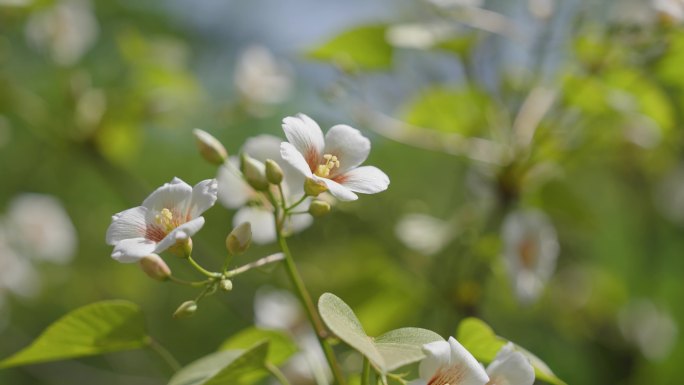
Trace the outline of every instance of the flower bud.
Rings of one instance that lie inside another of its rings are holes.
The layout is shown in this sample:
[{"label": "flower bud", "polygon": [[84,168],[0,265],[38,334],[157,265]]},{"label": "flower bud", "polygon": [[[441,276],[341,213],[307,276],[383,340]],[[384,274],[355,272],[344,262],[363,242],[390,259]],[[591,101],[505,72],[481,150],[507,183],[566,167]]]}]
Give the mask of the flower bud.
[{"label": "flower bud", "polygon": [[194,129],[193,134],[195,137],[199,151],[203,158],[214,165],[222,165],[228,156],[226,149],[214,136],[200,129]]},{"label": "flower bud", "polygon": [[181,238],[172,246],[168,250],[174,254],[181,258],[187,258],[192,255],[193,245],[191,238],[184,238],[186,239]]},{"label": "flower bud", "polygon": [[266,177],[269,183],[276,185],[280,184],[283,179],[283,172],[281,168],[278,163],[271,159],[267,159],[265,164],[266,168]]},{"label": "flower bud", "polygon": [[304,185],[304,190],[307,195],[312,196],[317,196],[322,193],[328,190],[328,189],[324,182],[315,180],[311,178],[306,178]]},{"label": "flower bud", "polygon": [[252,235],[251,226],[250,222],[244,222],[233,229],[226,239],[226,247],[228,251],[231,255],[238,255],[243,253],[250,247],[252,239]]},{"label": "flower bud", "polygon": [[151,278],[156,280],[163,281],[167,280],[171,276],[171,271],[167,264],[163,260],[159,255],[155,254],[150,254],[150,255],[143,257],[139,262],[142,270]]},{"label": "flower bud", "polygon": [[310,205],[308,211],[312,216],[317,217],[323,216],[327,214],[331,211],[331,206],[329,203],[322,200],[313,200]]},{"label": "flower bud", "polygon": [[227,279],[224,279],[220,281],[220,286],[221,290],[228,292],[232,290],[233,289],[233,285],[231,280]]},{"label": "flower bud", "polygon": [[241,156],[241,170],[248,184],[256,190],[261,191],[268,189],[269,185],[267,178],[266,180],[265,168],[264,164],[244,153]]},{"label": "flower bud", "polygon": [[172,318],[177,319],[184,318],[192,316],[196,312],[198,307],[196,302],[192,300],[183,302],[174,313]]}]

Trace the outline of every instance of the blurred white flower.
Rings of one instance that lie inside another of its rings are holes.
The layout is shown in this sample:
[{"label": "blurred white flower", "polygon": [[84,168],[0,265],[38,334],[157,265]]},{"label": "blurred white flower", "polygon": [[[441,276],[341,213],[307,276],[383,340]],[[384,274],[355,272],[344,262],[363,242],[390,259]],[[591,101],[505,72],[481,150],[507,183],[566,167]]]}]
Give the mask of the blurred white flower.
[{"label": "blurred white flower", "polygon": [[548,217],[542,211],[532,210],[526,210],[509,213],[505,219],[502,227],[503,249],[503,256],[518,299],[524,303],[530,303],[535,301],[554,272],[559,251],[559,247],[556,232]]},{"label": "blurred white flower", "polygon": [[535,374],[534,369],[528,359],[523,353],[516,351],[513,343],[509,342],[499,350],[499,351],[492,362],[488,365],[486,371],[490,378],[486,385],[533,385],[535,378]]},{"label": "blurred white flower", "polygon": [[442,250],[455,234],[455,230],[450,222],[438,218],[423,214],[412,213],[406,215],[400,219],[395,228],[395,233],[398,239],[406,246],[411,249],[426,255],[432,255]]},{"label": "blurred white flower", "polygon": [[684,224],[684,164],[680,164],[666,174],[658,184],[654,194],[654,202],[656,207],[663,216],[674,223]]},{"label": "blurred white flower", "polygon": [[285,100],[291,92],[292,86],[292,74],[290,69],[287,65],[277,62],[270,51],[265,47],[257,45],[252,45],[245,49],[238,58],[234,74],[234,82],[238,90],[242,97],[251,102],[259,104],[276,104]]},{"label": "blurred white flower", "polygon": [[9,203],[6,220],[7,229],[13,245],[23,256],[61,264],[69,262],[74,256],[77,245],[76,231],[67,213],[59,201],[52,196],[32,193],[26,193],[18,196]]},{"label": "blurred white flower", "polygon": [[639,348],[643,355],[648,359],[654,361],[661,361],[667,357],[675,346],[677,341],[678,329],[677,325],[670,314],[664,310],[657,307],[652,301],[644,299],[631,301],[622,309],[618,315],[618,319],[619,327],[625,339],[629,341]]},{"label": "blurred white flower", "polygon": [[89,2],[85,0],[64,0],[56,2],[55,6],[38,11],[31,15],[26,27],[26,35],[29,42],[37,48],[48,53],[57,64],[65,66],[75,64],[96,41],[98,33],[98,23],[93,13]]},{"label": "blurred white flower", "polygon": [[[276,238],[275,225],[271,204],[259,193],[247,184],[238,173],[239,161],[237,157],[229,157],[228,163],[220,167],[217,175],[218,185],[218,198],[222,205],[230,209],[238,209],[233,219],[234,226],[248,221],[252,227],[252,238],[255,243],[262,244],[273,242]],[[292,204],[303,195],[304,177],[281,158],[280,151],[281,138],[269,135],[260,135],[247,140],[241,150],[262,164],[268,159],[274,160],[282,169],[284,178],[281,184],[287,204]],[[286,232],[297,232],[305,229],[313,223],[313,218],[307,214],[302,214],[291,217],[285,228]],[[305,211],[308,207],[309,199],[300,206]],[[275,189],[276,197],[279,193]]]},{"label": "blurred white flower", "polygon": [[145,199],[141,206],[129,209],[114,215],[106,235],[106,243],[114,247],[111,257],[120,262],[127,263],[136,262],[147,255],[160,253],[179,242],[187,241],[204,226],[204,219],[201,214],[214,205],[217,198],[217,183],[215,179],[205,180],[192,187],[178,178],[174,178],[171,182],[165,184],[157,189]]},{"label": "blurred white flower", "polygon": [[652,3],[653,7],[660,16],[670,20],[674,22],[680,22],[684,20],[684,0],[653,0]]},{"label": "blurred white flower", "polygon": [[359,199],[355,193],[373,194],[386,190],[390,182],[388,176],[376,167],[370,166],[359,167],[368,157],[371,145],[369,140],[361,134],[358,130],[346,125],[336,125],[331,128],[324,137],[320,128],[316,122],[304,114],[299,114],[294,117],[284,117],[282,126],[288,141],[281,143],[280,151],[283,158],[306,177],[318,183],[323,183],[332,195],[341,200],[347,201]]},{"label": "blurred white flower", "polygon": [[393,25],[386,31],[386,38],[389,43],[395,46],[399,47],[419,49],[428,49],[454,35],[458,28],[453,23],[439,22],[430,22],[428,23],[406,23]]},{"label": "blurred white flower", "polygon": [[291,334],[299,347],[299,352],[290,358],[283,369],[285,374],[293,384],[324,383],[329,383],[331,376],[325,357],[314,332],[309,325],[297,299],[291,293],[282,290],[260,289],[255,295],[255,324],[262,328],[281,330]]},{"label": "blurred white flower", "polygon": [[33,297],[38,294],[40,287],[40,281],[37,273],[34,269],[29,260],[16,253],[10,245],[10,240],[5,229],[0,226],[0,298],[3,298],[7,292],[23,297]]},{"label": "blurred white flower", "polygon": [[423,351],[427,356],[419,363],[419,371],[420,381],[413,382],[417,385],[484,385],[488,383],[489,379],[488,374],[480,363],[454,338],[450,337],[448,341],[437,341],[424,345]]}]

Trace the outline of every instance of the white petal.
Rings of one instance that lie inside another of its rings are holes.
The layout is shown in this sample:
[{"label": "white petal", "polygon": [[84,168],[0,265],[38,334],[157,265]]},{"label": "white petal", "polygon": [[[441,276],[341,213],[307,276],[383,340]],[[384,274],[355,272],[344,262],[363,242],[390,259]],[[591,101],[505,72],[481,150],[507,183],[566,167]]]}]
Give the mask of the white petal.
[{"label": "white petal", "polygon": [[457,385],[484,385],[490,380],[485,370],[482,366],[457,340],[450,336],[448,343],[449,342],[451,349],[451,366],[458,366],[461,373],[461,380]]},{"label": "white petal", "polygon": [[282,127],[288,140],[302,155],[309,165],[317,165],[323,153],[324,145],[325,144],[323,134],[317,123],[307,116],[301,113],[293,117],[287,117],[283,119]]},{"label": "white petal", "polygon": [[272,135],[259,135],[247,139],[243,145],[241,151],[262,162],[264,162],[268,159],[276,160],[276,161],[280,159],[280,145],[283,141],[282,139]]},{"label": "white petal", "polygon": [[217,199],[218,189],[218,184],[216,179],[210,179],[199,182],[193,189],[191,200],[187,214],[191,218],[195,218],[199,216],[208,209],[214,205]]},{"label": "white petal", "polygon": [[117,243],[116,244],[112,253],[111,257],[116,260],[123,263],[131,263],[139,261],[142,258],[154,252],[157,245],[155,242],[142,238],[132,238],[130,239],[125,239]]},{"label": "white petal", "polygon": [[355,192],[370,194],[378,193],[387,189],[390,182],[388,176],[379,169],[373,166],[363,166],[349,171],[335,178],[342,185]]},{"label": "white petal", "polygon": [[234,209],[244,206],[255,192],[237,173],[238,165],[239,162],[236,157],[231,157],[228,161],[232,165],[224,165],[219,168],[216,179],[218,183],[218,199],[221,204],[227,208]]},{"label": "white petal", "polygon": [[112,222],[109,227],[106,234],[106,243],[110,245],[115,245],[116,243],[126,239],[137,238],[144,238],[147,226],[146,222],[147,208],[140,206],[138,207],[132,208],[116,214],[112,218]]},{"label": "white petal", "polygon": [[276,240],[275,223],[272,213],[270,211],[260,208],[247,206],[249,207],[244,207],[237,211],[233,219],[234,226],[248,221],[251,225],[252,231],[252,239],[254,243],[263,244],[274,242]]},{"label": "white petal", "polygon": [[535,378],[534,370],[528,359],[520,352],[514,350],[514,345],[510,342],[501,348],[492,362],[487,368],[487,372],[490,377],[493,384],[500,385],[533,385]]},{"label": "white petal", "polygon": [[307,177],[312,175],[311,169],[309,165],[300,151],[295,148],[292,144],[286,142],[282,142],[280,146],[280,152],[282,159],[288,163],[298,171]]},{"label": "white petal", "polygon": [[179,226],[170,232],[159,242],[154,250],[154,253],[158,254],[162,252],[180,241],[183,241],[191,237],[199,231],[203,226],[205,222],[204,218],[200,216]]},{"label": "white petal", "polygon": [[[310,226],[313,222],[313,217],[308,214],[301,214],[299,215],[295,215],[290,217],[289,221],[285,224],[287,232],[292,233],[296,233],[302,231]],[[307,210],[303,205],[301,210]]]},{"label": "white petal", "polygon": [[366,160],[370,151],[371,145],[369,139],[363,136],[359,130],[346,125],[335,125],[326,133],[325,140],[325,148],[323,153],[337,156],[341,166],[337,169],[333,170],[334,175],[341,174],[358,166]]},{"label": "white petal", "polygon": [[451,348],[449,343],[445,341],[436,341],[425,345],[424,345],[422,349],[426,356],[420,363],[419,368],[419,374],[421,379],[428,380],[442,367],[446,367],[450,365],[451,361]]},{"label": "white petal", "polygon": [[180,212],[185,212],[185,209],[190,202],[193,190],[192,187],[178,178],[174,178],[170,183],[166,183],[162,186],[158,188],[145,199],[142,205],[153,212],[158,212],[165,208],[169,209],[178,208]]},{"label": "white petal", "polygon": [[343,201],[350,201],[357,200],[358,196],[348,188],[330,179],[317,177],[316,175],[312,175],[312,178],[317,181],[321,181],[326,184],[327,187],[330,194]]}]

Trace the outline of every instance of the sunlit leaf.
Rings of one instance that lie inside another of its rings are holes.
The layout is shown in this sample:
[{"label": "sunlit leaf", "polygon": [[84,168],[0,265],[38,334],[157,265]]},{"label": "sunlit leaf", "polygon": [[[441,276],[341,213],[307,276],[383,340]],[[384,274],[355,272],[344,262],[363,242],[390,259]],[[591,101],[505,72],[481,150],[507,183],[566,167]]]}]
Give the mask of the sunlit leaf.
[{"label": "sunlit leaf", "polygon": [[[459,325],[456,335],[457,340],[478,360],[487,363],[492,362],[497,353],[508,341],[505,339],[496,335],[491,327],[481,320],[476,318],[465,318]],[[521,347],[517,346],[518,350],[527,356],[535,370],[536,378],[551,384],[558,385],[565,385],[565,382],[558,378],[544,362],[530,352]]]},{"label": "sunlit leaf", "polygon": [[279,366],[299,350],[292,338],[282,331],[261,329],[255,327],[251,327],[241,331],[224,342],[219,349],[224,350],[246,349],[264,341],[269,341],[269,347],[267,361],[277,366]]},{"label": "sunlit leaf", "polygon": [[67,359],[142,348],[148,344],[149,339],[146,334],[143,315],[139,307],[133,303],[121,300],[114,300],[94,303],[77,309],[69,313],[49,326],[31,345],[0,363],[1,368],[50,361]]},{"label": "sunlit leaf", "polygon": [[307,56],[314,59],[336,63],[342,67],[348,69],[357,68],[369,70],[381,70],[389,68],[392,63],[393,48],[386,40],[385,35],[387,27],[384,25],[366,25],[345,31],[319,46],[314,48],[307,53]]},{"label": "sunlit leaf", "polygon": [[374,343],[376,348],[385,360],[387,370],[391,371],[412,363],[422,360],[425,356],[422,350],[423,345],[433,342],[444,340],[441,336],[429,330],[418,328],[402,328],[388,332],[374,339]]},{"label": "sunlit leaf", "polygon": [[263,342],[245,350],[226,350],[213,353],[197,360],[180,370],[173,376],[168,385],[202,385],[249,384],[263,377],[266,357],[268,353],[268,342]]}]

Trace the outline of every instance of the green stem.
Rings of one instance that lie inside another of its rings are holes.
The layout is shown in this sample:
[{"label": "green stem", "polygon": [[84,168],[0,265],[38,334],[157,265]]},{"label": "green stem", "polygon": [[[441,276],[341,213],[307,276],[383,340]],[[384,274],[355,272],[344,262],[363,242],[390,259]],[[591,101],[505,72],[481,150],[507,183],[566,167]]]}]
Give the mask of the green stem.
[{"label": "green stem", "polygon": [[308,196],[309,195],[304,194],[300,199],[290,206],[284,209],[286,214],[291,210],[300,205],[301,203],[305,201]]},{"label": "green stem", "polygon": [[303,281],[297,269],[285,238],[282,233],[282,221],[278,220],[278,214],[276,211],[276,228],[278,243],[285,257],[284,261],[287,273],[295,289],[295,291],[306,312],[308,319],[315,331],[320,344],[330,367],[336,384],[339,385],[345,385],[345,380],[332,348],[326,339],[327,332],[317,312],[310,295],[306,289]]},{"label": "green stem", "polygon": [[363,368],[361,378],[361,385],[370,385],[370,363],[368,359],[364,356],[363,363]]},{"label": "green stem", "polygon": [[281,385],[290,385],[290,383],[288,380],[280,370],[279,368],[272,364],[267,362],[265,365],[266,369],[276,378]]},{"label": "green stem", "polygon": [[211,280],[209,279],[202,281],[185,281],[187,280],[180,279],[172,275],[168,277],[169,280],[175,283],[196,287],[200,287],[205,285],[211,282]]},{"label": "green stem", "polygon": [[179,371],[182,367],[182,366],[169,351],[154,339],[150,338],[148,341],[148,346],[154,351],[168,364],[171,369],[175,372]]},{"label": "green stem", "polygon": [[190,256],[188,256],[187,259],[190,264],[197,270],[201,273],[208,277],[213,278],[219,277],[221,273],[217,273],[211,272],[205,269],[201,266]]}]

